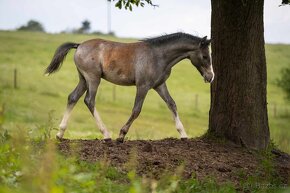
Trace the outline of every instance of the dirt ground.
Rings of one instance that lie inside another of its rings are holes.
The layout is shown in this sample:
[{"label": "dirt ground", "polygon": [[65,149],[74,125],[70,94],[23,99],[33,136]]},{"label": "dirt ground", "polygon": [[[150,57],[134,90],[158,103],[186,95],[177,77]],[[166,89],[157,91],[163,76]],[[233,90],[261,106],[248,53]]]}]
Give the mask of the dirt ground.
[{"label": "dirt ground", "polygon": [[[209,176],[215,178],[220,184],[229,181],[239,186],[241,180],[254,175],[263,177],[262,161],[267,159],[255,151],[251,151],[244,148],[238,147],[232,144],[222,143],[207,139],[198,138],[183,140],[169,138],[161,140],[138,140],[126,141],[120,144],[113,140],[108,142],[101,140],[72,140],[64,139],[59,142],[58,148],[64,155],[68,156],[77,154],[81,160],[93,162],[99,160],[106,160],[120,171],[126,172],[131,163],[137,167],[137,173],[142,176],[152,177],[157,179],[166,172],[174,172],[182,165],[184,166],[182,175],[185,179],[194,176],[201,180]],[[282,178],[283,183],[289,185],[290,179],[290,156],[277,150],[273,150],[271,153],[273,156],[275,170],[278,176]]]}]

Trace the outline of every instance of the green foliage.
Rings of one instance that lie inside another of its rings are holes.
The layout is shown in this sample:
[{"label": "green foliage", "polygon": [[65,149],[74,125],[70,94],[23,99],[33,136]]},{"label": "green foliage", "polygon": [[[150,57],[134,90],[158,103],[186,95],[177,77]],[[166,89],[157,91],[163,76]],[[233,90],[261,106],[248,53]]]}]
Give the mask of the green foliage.
[{"label": "green foliage", "polygon": [[281,71],[281,78],[277,80],[277,85],[284,91],[286,95],[286,98],[289,102],[290,100],[290,68],[283,68]]},{"label": "green foliage", "polygon": [[209,178],[203,181],[199,181],[195,178],[193,178],[187,181],[182,181],[178,187],[178,188],[176,192],[190,193],[190,192],[209,193],[228,193],[237,192],[231,183],[227,183],[220,185],[213,179]]},{"label": "green foliage", "polygon": [[33,20],[29,20],[27,24],[22,26],[17,29],[17,30],[22,31],[30,31],[43,32],[45,31],[41,23],[37,21]]},{"label": "green foliage", "polygon": [[31,128],[29,130],[30,137],[34,139],[34,141],[40,142],[44,140],[51,139],[52,135],[51,135],[53,130],[57,131],[58,129],[53,125],[55,125],[54,112],[52,109],[49,113],[48,111],[48,118],[46,122],[44,123]]},{"label": "green foliage", "polygon": [[20,152],[19,152],[14,148],[15,144],[11,141],[11,137],[7,130],[0,128],[0,169],[1,167],[0,174],[0,184],[6,184],[9,186],[15,187],[18,185],[18,181],[22,174],[21,169]]},{"label": "green foliage", "polygon": [[31,136],[38,136],[37,140],[42,139],[39,143],[34,143],[36,139],[31,137],[23,131],[16,135],[11,136],[7,130],[1,129],[0,132],[0,143],[0,192],[82,192],[86,193],[91,192],[127,192],[129,185],[123,183],[126,178],[127,177],[116,170],[116,169],[109,166],[107,162],[103,162],[89,163],[81,161],[75,157],[67,157],[58,153],[56,149],[56,141],[47,139],[45,132],[43,137],[40,137],[36,134]]},{"label": "green foliage", "polygon": [[286,5],[290,4],[290,0],[282,0],[282,5]]},{"label": "green foliage", "polygon": [[252,153],[256,155],[259,158],[260,162],[259,166],[255,171],[254,175],[249,176],[245,174],[243,170],[241,170],[239,174],[237,174],[241,180],[241,185],[243,193],[244,192],[287,192],[286,187],[287,189],[287,185],[283,183],[281,179],[277,170],[275,170],[274,159],[274,154],[271,152],[277,148],[275,144],[271,142],[267,149],[260,151],[253,151]]},{"label": "green foliage", "polygon": [[89,32],[91,28],[90,23],[88,20],[84,20],[82,23],[82,26],[78,29],[74,30],[74,33],[81,33],[79,34],[88,33]]},{"label": "green foliage", "polygon": [[119,8],[120,9],[125,8],[127,10],[128,8],[131,12],[133,8],[133,6],[140,7],[138,6],[144,7],[146,3],[154,7],[158,6],[154,4],[153,3],[151,0],[117,0],[116,5],[115,3],[115,7]]}]

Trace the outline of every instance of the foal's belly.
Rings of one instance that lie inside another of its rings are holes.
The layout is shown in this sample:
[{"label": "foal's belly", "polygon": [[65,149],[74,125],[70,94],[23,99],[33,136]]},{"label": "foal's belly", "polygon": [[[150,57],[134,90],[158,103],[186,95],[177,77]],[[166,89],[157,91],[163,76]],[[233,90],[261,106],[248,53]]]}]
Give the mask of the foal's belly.
[{"label": "foal's belly", "polygon": [[114,84],[120,85],[123,86],[130,86],[135,85],[135,81],[133,80],[128,79],[127,77],[115,75],[113,74],[105,74],[107,75],[103,75],[102,78]]},{"label": "foal's belly", "polygon": [[108,63],[103,65],[103,69],[102,78],[110,82],[115,84],[122,85],[126,86],[135,85],[135,75],[133,65],[127,64],[118,63],[114,61],[112,61]]},{"label": "foal's belly", "polygon": [[103,78],[115,84],[122,85],[135,85],[136,81],[135,73],[136,61],[140,58],[137,53],[141,52],[140,49],[143,50],[140,43],[130,43],[126,44],[120,43],[110,43],[106,42],[108,43],[104,43],[102,49],[100,49],[101,56],[100,59],[102,67],[102,78]]}]

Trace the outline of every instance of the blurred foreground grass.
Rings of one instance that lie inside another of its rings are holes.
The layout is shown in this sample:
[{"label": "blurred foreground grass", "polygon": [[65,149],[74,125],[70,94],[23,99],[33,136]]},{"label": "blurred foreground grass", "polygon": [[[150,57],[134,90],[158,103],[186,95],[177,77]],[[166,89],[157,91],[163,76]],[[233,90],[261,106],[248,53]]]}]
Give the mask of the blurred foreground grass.
[{"label": "blurred foreground grass", "polygon": [[[68,95],[75,87],[78,81],[78,76],[72,58],[74,51],[69,54],[60,71],[48,77],[43,76],[44,70],[49,63],[56,49],[61,43],[69,41],[79,43],[88,39],[101,38],[125,42],[137,41],[130,39],[121,39],[105,36],[61,34],[51,34],[20,32],[10,32],[0,31],[0,39],[1,43],[0,52],[0,105],[4,104],[5,110],[3,127],[12,132],[21,128],[30,129],[37,128],[47,122],[49,115],[53,127],[57,128],[65,109]],[[190,137],[200,136],[206,131],[208,124],[208,116],[210,97],[209,89],[210,85],[204,83],[202,78],[189,61],[182,61],[174,67],[172,74],[167,82],[169,90],[177,104],[181,119]],[[271,137],[282,150],[290,152],[290,104],[284,101],[284,94],[275,84],[276,79],[280,76],[280,69],[290,65],[290,45],[266,45],[266,50],[268,74],[268,106]],[[164,103],[154,91],[150,91],[145,101],[141,114],[131,127],[127,136],[131,139],[158,139],[168,137],[179,137],[174,125],[171,114]],[[135,87],[126,87],[116,86],[116,100],[113,99],[113,85],[103,80],[97,94],[96,104],[102,118],[108,128],[113,134],[113,138],[117,137],[119,130],[129,117],[134,100],[135,92]],[[73,112],[65,136],[67,138],[101,138],[100,132],[85,105],[82,97]],[[13,89],[13,74],[15,68],[18,73],[18,89]],[[53,129],[52,136],[57,132]]]},{"label": "blurred foreground grass", "polygon": [[244,167],[240,169],[236,177],[240,179],[239,186],[230,181],[219,183],[209,174],[203,179],[198,179],[195,173],[191,173],[191,178],[185,179],[182,174],[185,171],[186,163],[180,162],[173,172],[165,170],[158,180],[149,177],[137,175],[138,156],[135,147],[132,148],[127,161],[124,165],[123,169],[110,166],[111,162],[105,157],[97,162],[83,161],[79,156],[80,147],[72,144],[69,147],[71,152],[69,155],[61,153],[58,149],[58,141],[54,139],[50,139],[50,134],[52,126],[49,121],[44,125],[40,126],[36,129],[27,131],[26,129],[18,128],[18,130],[12,133],[2,127],[3,126],[0,122],[0,193],[63,193],[67,192],[72,193],[131,193],[183,193],[187,192],[210,193],[220,193],[253,192],[259,193],[270,192],[289,192],[289,186],[281,181],[279,174],[275,171],[273,162],[272,147],[265,151],[259,152],[252,152],[254,155],[259,157],[260,165],[251,175],[245,175]]}]

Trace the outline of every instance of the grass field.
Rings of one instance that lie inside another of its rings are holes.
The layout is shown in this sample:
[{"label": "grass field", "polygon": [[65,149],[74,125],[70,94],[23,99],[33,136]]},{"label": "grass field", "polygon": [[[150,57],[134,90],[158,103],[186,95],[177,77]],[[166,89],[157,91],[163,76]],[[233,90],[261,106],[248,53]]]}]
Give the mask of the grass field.
[{"label": "grass field", "polygon": [[[65,108],[68,94],[73,90],[79,80],[73,61],[73,51],[69,54],[60,71],[56,74],[47,77],[43,76],[44,70],[49,63],[56,48],[65,41],[80,42],[97,37],[92,35],[52,34],[21,32],[10,32],[0,31],[0,105],[5,103],[4,123],[3,127],[12,131],[16,131],[20,128],[31,130],[46,125],[57,128]],[[170,91],[177,104],[181,119],[190,137],[200,136],[207,130],[210,96],[209,91],[210,85],[204,83],[202,78],[189,61],[182,61],[174,67],[172,74],[167,83]],[[290,45],[266,45],[266,49],[268,77],[268,101],[269,121],[272,139],[282,150],[290,152],[290,104],[284,101],[284,93],[275,84],[276,79],[279,78],[281,68],[290,66]],[[158,139],[168,137],[178,137],[171,114],[164,103],[154,91],[150,91],[145,101],[142,113],[132,126],[127,136],[130,139]],[[116,86],[116,100],[113,99],[113,85],[103,80],[98,91],[96,104],[102,118],[108,128],[116,139],[119,130],[129,117],[134,100],[135,92],[135,87],[126,87]],[[102,137],[92,117],[83,102],[83,97],[76,106],[71,117],[65,138],[76,138],[89,139]],[[13,89],[13,74],[15,68],[18,73],[17,89]],[[107,36],[101,38],[125,42],[136,41],[132,39],[119,39]],[[53,130],[53,136],[57,130]]]}]

